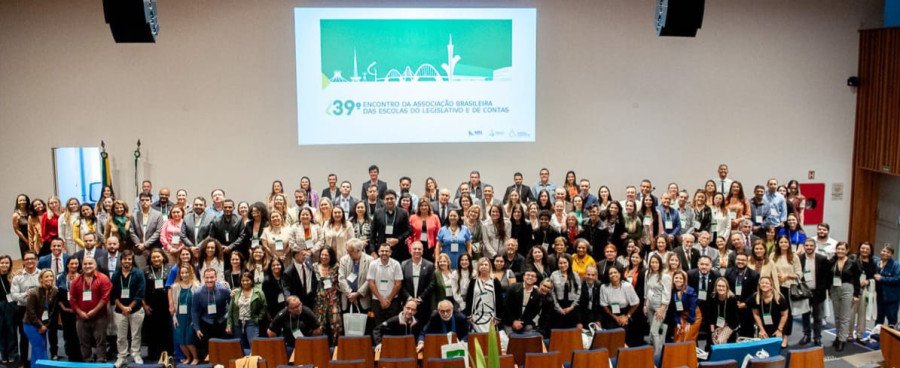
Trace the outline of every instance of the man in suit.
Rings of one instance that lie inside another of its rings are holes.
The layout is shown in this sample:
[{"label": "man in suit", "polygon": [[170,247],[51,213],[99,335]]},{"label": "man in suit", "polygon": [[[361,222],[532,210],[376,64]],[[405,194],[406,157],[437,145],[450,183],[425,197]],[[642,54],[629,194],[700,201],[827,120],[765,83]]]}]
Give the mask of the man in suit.
[{"label": "man in suit", "polygon": [[534,200],[531,189],[529,186],[523,184],[523,175],[519,172],[514,173],[514,184],[507,187],[503,197],[503,201],[504,203],[508,202],[509,194],[514,191],[518,192],[522,203],[527,203]]},{"label": "man in suit", "polygon": [[456,334],[458,341],[466,341],[469,328],[465,315],[458,311],[455,311],[453,305],[450,301],[445,299],[438,302],[436,313],[433,312],[418,337],[417,351],[422,351],[424,347],[424,339],[427,334],[441,334],[445,335],[452,332]]},{"label": "man in suit", "polygon": [[340,193],[339,189],[337,185],[337,177],[335,173],[331,173],[327,176],[327,180],[328,186],[324,189],[323,189],[321,193],[320,198],[327,198],[333,201]]},{"label": "man in suit", "polygon": [[135,256],[134,260],[139,268],[142,269],[146,267],[146,258],[145,254],[149,253],[149,249],[161,246],[160,239],[161,231],[164,224],[164,220],[161,212],[151,208],[152,198],[149,193],[141,193],[139,196],[140,209],[135,211],[132,217],[132,222],[134,229],[131,233],[131,239],[133,244],[135,244],[134,249]]},{"label": "man in suit", "polygon": [[[352,187],[350,181],[343,181],[340,185],[338,195],[334,197],[332,201],[334,207],[341,207],[344,211],[345,215],[349,218],[349,216],[355,212],[355,207],[358,200],[351,195],[351,189]],[[376,189],[376,196],[377,194],[377,187]],[[377,205],[377,198],[376,200],[376,207]]]},{"label": "man in suit", "polygon": [[696,290],[698,296],[697,305],[703,314],[703,319],[701,323],[700,336],[705,336],[707,340],[706,351],[710,351],[712,344],[711,335],[708,328],[716,322],[711,318],[712,314],[707,312],[707,301],[713,299],[715,292],[715,282],[720,276],[716,271],[712,269],[712,261],[710,257],[701,255],[698,260],[696,269],[692,269],[687,272],[688,278],[688,285]]},{"label": "man in suit", "polygon": [[591,185],[589,180],[582,178],[579,183],[579,196],[582,197],[583,203],[583,208],[589,208],[599,203],[598,197],[590,193]]},{"label": "man in suit", "polygon": [[371,165],[368,170],[370,180],[362,183],[361,188],[361,197],[366,197],[368,188],[372,186],[376,187],[379,199],[383,199],[385,194],[387,190],[387,184],[383,181],[378,178],[380,171],[377,165]]},{"label": "man in suit", "polygon": [[292,262],[286,267],[285,276],[286,284],[285,289],[289,295],[295,295],[301,299],[303,305],[307,306],[311,309],[315,309],[317,288],[318,281],[316,275],[307,258],[307,249],[305,245],[301,243],[292,247],[293,255]]},{"label": "man in suit", "polygon": [[460,208],[456,203],[451,202],[450,199],[451,194],[448,188],[443,188],[439,190],[438,200],[432,203],[432,211],[439,217],[442,226],[446,226],[449,224],[448,215],[451,210]]},{"label": "man in suit", "polygon": [[369,286],[366,280],[369,266],[373,259],[369,255],[365,253],[365,244],[362,240],[353,238],[346,243],[347,253],[341,257],[338,264],[339,280],[338,287],[342,294],[342,310],[348,311],[351,304],[354,305],[363,313],[367,312],[371,305]]},{"label": "man in suit", "polygon": [[59,275],[61,273],[66,273],[66,265],[69,258],[68,254],[63,253],[65,246],[65,242],[61,239],[57,237],[53,237],[50,241],[51,254],[40,257],[37,264],[37,268],[42,269],[50,269],[55,275]]},{"label": "man in suit", "polygon": [[501,211],[501,214],[508,218],[509,214],[505,214],[505,210],[502,202],[498,199],[494,197],[494,187],[485,183],[483,191],[483,198],[477,201],[476,203],[481,209],[481,219],[484,220],[489,218],[489,211],[490,207],[495,205],[500,207]]},{"label": "man in suit", "polygon": [[109,277],[119,269],[120,265],[120,253],[119,251],[120,241],[115,235],[111,235],[105,239],[105,243],[106,251],[95,255],[94,257],[97,262],[96,269],[100,272]]},{"label": "man in suit", "polygon": [[759,279],[759,274],[754,270],[747,267],[748,256],[744,254],[739,254],[735,256],[735,266],[727,270],[725,276],[729,283],[729,287],[734,293],[737,299],[738,315],[740,326],[737,332],[741,337],[753,337],[755,324],[751,309],[748,306],[750,300],[756,292]]},{"label": "man in suit", "polygon": [[372,224],[369,243],[370,247],[386,243],[392,247],[392,253],[394,258],[401,262],[409,259],[410,254],[406,244],[406,240],[410,233],[409,216],[407,212],[401,208],[397,207],[397,194],[392,190],[388,190],[384,196],[384,207],[376,211]]},{"label": "man in suit", "polygon": [[210,236],[217,240],[226,247],[224,251],[229,252],[234,250],[240,246],[238,241],[244,226],[240,216],[234,212],[235,206],[234,201],[230,199],[223,200],[223,215],[213,220],[209,227],[208,231]]},{"label": "man in suit", "polygon": [[401,267],[403,278],[402,287],[400,291],[401,300],[415,300],[418,306],[417,311],[416,318],[421,321],[427,321],[432,311],[431,308],[431,302],[434,285],[434,264],[431,262],[422,258],[424,248],[422,242],[416,241],[411,244],[411,258],[402,262]]},{"label": "man in suit", "polygon": [[[712,261],[712,265],[714,270],[724,272],[724,270],[719,270],[720,252],[714,247],[710,246],[711,236],[708,232],[704,231],[699,234],[698,239],[697,245],[693,246],[694,250],[696,250],[700,257],[705,256],[709,257]],[[728,264],[731,265],[730,261]]]},{"label": "man in suit", "polygon": [[[586,267],[584,279],[581,286],[579,305],[581,312],[582,325],[585,329],[591,323],[595,323],[599,326],[603,312],[603,309],[600,304],[600,295],[601,285],[598,279],[598,268],[594,265],[590,265]],[[643,298],[643,294],[639,297]]]},{"label": "man in suit", "polygon": [[804,252],[800,257],[800,262],[803,273],[803,280],[814,294],[809,301],[811,310],[801,315],[804,337],[799,341],[799,345],[807,345],[810,341],[812,329],[814,346],[821,346],[821,324],[818,322],[822,319],[823,313],[823,304],[826,298],[826,287],[830,273],[828,260],[826,256],[816,252],[817,248],[815,239],[807,238],[804,244]]},{"label": "man in suit", "polygon": [[506,299],[507,307],[501,313],[502,321],[507,334],[516,333],[523,333],[531,331],[535,329],[535,319],[541,312],[541,298],[536,286],[537,280],[536,270],[530,269],[523,273],[522,278],[523,282],[510,285]]},{"label": "man in suit", "polygon": [[[184,217],[182,228],[182,233],[185,245],[193,248],[198,246],[210,233],[210,226],[216,216],[206,213],[206,201],[204,197],[196,197],[193,202],[192,211]],[[223,207],[223,216],[224,214],[224,205]]]},{"label": "man in suit", "polygon": [[106,251],[98,246],[98,237],[96,233],[88,233],[83,236],[85,247],[74,254],[74,257],[79,260],[79,264],[83,264],[85,256],[96,259],[101,257],[105,257]]},{"label": "man in suit", "polygon": [[690,234],[685,234],[681,236],[682,241],[682,245],[675,250],[675,253],[679,260],[684,271],[697,268],[698,262],[700,256],[698,251],[693,248],[694,242],[694,236]]},{"label": "man in suit", "polygon": [[[738,228],[740,230],[732,235],[732,239],[734,239],[734,235],[740,236],[743,246],[743,252],[747,254],[751,254],[753,244],[756,239],[760,238],[752,232],[753,222],[748,219],[743,219]],[[740,252],[740,250],[736,247],[734,247],[735,252]]]}]

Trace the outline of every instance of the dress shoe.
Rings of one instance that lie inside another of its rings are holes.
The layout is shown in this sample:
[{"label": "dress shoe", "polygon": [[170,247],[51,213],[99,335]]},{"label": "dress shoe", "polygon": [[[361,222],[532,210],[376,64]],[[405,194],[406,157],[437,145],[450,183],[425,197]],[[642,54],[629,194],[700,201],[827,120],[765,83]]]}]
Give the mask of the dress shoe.
[{"label": "dress shoe", "polygon": [[842,341],[839,341],[836,346],[834,351],[841,352],[845,349],[844,348],[846,343]]},{"label": "dress shoe", "polygon": [[814,346],[822,346],[821,338],[815,338],[814,341]]},{"label": "dress shoe", "polygon": [[804,335],[800,341],[799,340],[798,345],[807,345],[810,341],[810,336],[808,335]]}]

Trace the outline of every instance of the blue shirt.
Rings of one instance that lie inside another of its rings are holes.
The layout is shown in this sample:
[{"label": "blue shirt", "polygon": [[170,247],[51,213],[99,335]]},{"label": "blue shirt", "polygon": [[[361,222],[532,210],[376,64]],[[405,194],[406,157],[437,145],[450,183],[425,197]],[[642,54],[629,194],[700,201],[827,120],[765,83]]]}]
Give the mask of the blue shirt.
[{"label": "blue shirt", "polygon": [[763,197],[764,202],[769,206],[768,216],[766,216],[765,221],[766,225],[775,227],[779,226],[786,221],[787,215],[787,207],[785,199],[781,194],[776,192],[770,194],[767,190]]},{"label": "blue shirt", "polygon": [[588,209],[599,202],[598,198],[592,194],[589,193],[586,197],[583,198],[583,207],[584,209]]},{"label": "blue shirt", "polygon": [[[448,225],[440,229],[437,236],[437,240],[442,247],[441,250],[442,253],[447,253],[451,261],[451,269],[455,269],[459,256],[463,253],[467,252],[467,243],[471,241],[472,235],[468,228],[462,224],[454,236]],[[456,252],[452,252],[452,243],[456,243],[458,248]]]},{"label": "blue shirt", "polygon": [[[200,331],[199,326],[199,320],[209,324],[224,324],[226,320],[230,302],[230,291],[226,288],[217,283],[212,291],[204,285],[196,292],[192,295],[191,320],[192,328],[196,331]],[[215,313],[209,313],[210,305],[215,305]]]},{"label": "blue shirt", "polygon": [[[755,226],[762,226],[766,225],[766,219],[770,212],[770,207],[767,203],[764,197],[761,202],[757,204],[753,199],[750,199],[751,209],[751,220]],[[761,221],[757,221],[758,217]]]},{"label": "blue shirt", "polygon": [[555,189],[556,191],[557,186],[551,182],[548,181],[545,185],[538,181],[531,189],[534,200],[537,201],[539,197],[539,193],[543,190],[548,190],[551,202],[552,203],[554,195]]},{"label": "blue shirt", "polygon": [[[681,230],[681,225],[680,216],[677,210],[670,206],[667,213],[665,208],[661,205],[657,207],[661,221],[663,221],[664,227],[663,225],[664,232],[668,235],[679,235]],[[666,226],[670,220],[672,224],[670,228]]]}]

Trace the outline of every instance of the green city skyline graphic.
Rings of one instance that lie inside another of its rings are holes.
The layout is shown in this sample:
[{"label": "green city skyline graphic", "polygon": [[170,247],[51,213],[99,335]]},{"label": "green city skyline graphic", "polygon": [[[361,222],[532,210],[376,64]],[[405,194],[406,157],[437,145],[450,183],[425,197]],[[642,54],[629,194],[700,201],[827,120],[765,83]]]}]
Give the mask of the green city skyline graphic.
[{"label": "green city skyline graphic", "polygon": [[443,19],[421,20],[391,19],[331,19],[320,21],[323,89],[331,83],[364,82],[437,82],[510,80],[512,67],[512,19]]}]

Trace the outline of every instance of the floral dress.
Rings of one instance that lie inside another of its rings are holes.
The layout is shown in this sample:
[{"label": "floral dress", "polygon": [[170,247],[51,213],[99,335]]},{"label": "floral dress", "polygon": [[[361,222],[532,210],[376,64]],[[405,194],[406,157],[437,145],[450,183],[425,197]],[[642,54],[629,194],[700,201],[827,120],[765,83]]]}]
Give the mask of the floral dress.
[{"label": "floral dress", "polygon": [[341,313],[341,305],[340,296],[337,289],[338,285],[338,275],[337,268],[331,268],[327,274],[323,274],[317,264],[315,268],[318,279],[316,306],[314,310],[320,326],[324,327],[325,331],[329,337],[330,346],[335,346],[337,341],[338,337],[342,335],[343,329]]}]

